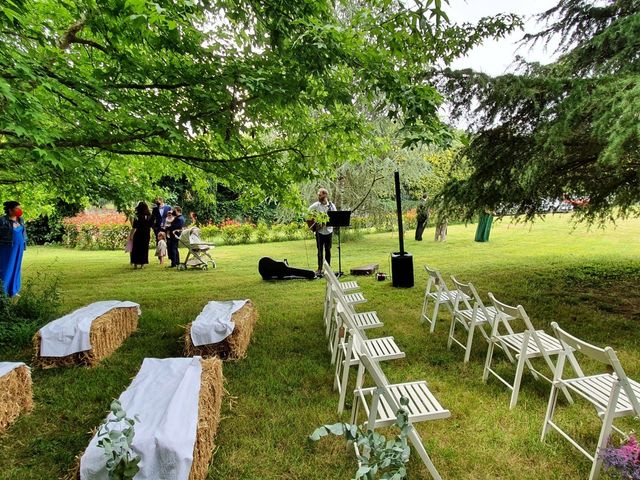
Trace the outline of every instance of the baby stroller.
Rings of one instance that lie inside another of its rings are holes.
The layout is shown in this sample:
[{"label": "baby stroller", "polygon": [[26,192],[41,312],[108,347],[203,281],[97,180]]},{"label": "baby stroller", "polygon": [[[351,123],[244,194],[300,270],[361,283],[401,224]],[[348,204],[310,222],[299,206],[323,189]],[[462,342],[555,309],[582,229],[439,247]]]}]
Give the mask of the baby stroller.
[{"label": "baby stroller", "polygon": [[188,253],[183,263],[178,264],[178,269],[183,270],[189,267],[199,268],[207,271],[209,264],[212,268],[216,268],[216,263],[210,255],[209,250],[215,247],[213,244],[202,241],[200,237],[200,229],[196,227],[192,227],[183,229],[178,239],[179,245],[188,249]]}]

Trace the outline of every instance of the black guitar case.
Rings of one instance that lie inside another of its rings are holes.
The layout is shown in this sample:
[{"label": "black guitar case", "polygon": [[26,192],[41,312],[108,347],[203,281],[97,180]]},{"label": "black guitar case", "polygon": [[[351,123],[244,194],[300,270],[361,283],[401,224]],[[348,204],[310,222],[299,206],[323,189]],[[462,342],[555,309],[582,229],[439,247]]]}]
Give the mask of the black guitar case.
[{"label": "black guitar case", "polygon": [[297,279],[301,278],[308,279],[312,279],[316,278],[315,272],[311,270],[290,267],[286,261],[276,261],[269,257],[262,257],[259,261],[258,266],[258,270],[264,281],[265,280],[274,280]]}]

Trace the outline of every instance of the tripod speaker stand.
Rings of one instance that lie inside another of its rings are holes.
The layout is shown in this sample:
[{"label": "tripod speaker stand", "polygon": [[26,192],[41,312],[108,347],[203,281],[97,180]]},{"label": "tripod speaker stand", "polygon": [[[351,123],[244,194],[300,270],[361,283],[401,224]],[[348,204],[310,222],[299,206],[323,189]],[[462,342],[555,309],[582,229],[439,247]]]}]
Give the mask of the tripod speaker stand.
[{"label": "tripod speaker stand", "polygon": [[338,247],[339,265],[338,272],[336,272],[336,276],[340,276],[344,275],[341,269],[341,237],[340,233],[341,227],[350,227],[350,219],[351,211],[346,210],[344,211],[331,211],[327,212],[329,219],[328,226],[331,226],[337,229],[338,241]]}]

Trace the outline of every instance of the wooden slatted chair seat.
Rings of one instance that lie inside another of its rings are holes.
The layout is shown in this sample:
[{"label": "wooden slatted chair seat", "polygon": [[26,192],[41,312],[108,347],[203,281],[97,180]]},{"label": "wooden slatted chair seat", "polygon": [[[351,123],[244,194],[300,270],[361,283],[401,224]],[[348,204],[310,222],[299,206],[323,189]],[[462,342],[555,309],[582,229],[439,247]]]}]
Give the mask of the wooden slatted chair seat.
[{"label": "wooden slatted chair seat", "polygon": [[364,340],[364,348],[370,357],[378,361],[404,358],[405,354],[397,345],[393,336],[376,338]]},{"label": "wooden slatted chair seat", "polygon": [[346,293],[350,291],[357,290],[360,288],[356,281],[340,281],[331,267],[324,259],[323,266],[323,272],[325,272],[331,277],[331,281],[344,292]]},{"label": "wooden slatted chair seat", "polygon": [[426,295],[434,300],[441,301],[446,301],[453,302],[455,299],[455,293],[448,291],[443,291],[441,292],[430,292],[426,294]]},{"label": "wooden slatted chair seat", "polygon": [[[531,358],[543,355],[543,351],[548,355],[556,355],[562,351],[562,344],[554,337],[541,330],[536,330],[536,334],[542,345],[543,350],[541,351],[537,343],[529,340],[527,343],[526,355]],[[502,343],[502,345],[510,349],[518,354],[522,351],[525,340],[525,332],[496,336],[495,339]]]},{"label": "wooden slatted chair seat", "polygon": [[[492,306],[485,308],[488,312],[488,319],[485,313],[482,309],[477,309],[475,319],[477,324],[484,324],[488,323],[492,321],[496,314],[496,309]],[[470,322],[474,314],[474,309],[472,308],[470,309],[460,310],[456,313]]]},{"label": "wooden slatted chair seat", "polygon": [[[448,418],[451,413],[441,405],[428,389],[428,384],[424,381],[417,381],[398,384],[387,385],[386,390],[394,399],[396,404],[400,405],[400,398],[404,396],[410,400],[407,406],[410,422],[417,422]],[[393,424],[396,418],[394,408],[390,406],[386,397],[381,395],[377,407],[376,426],[385,426]],[[357,392],[368,418],[370,414],[368,406],[368,398],[373,395],[377,387],[359,389]]]},{"label": "wooden slatted chair seat", "polygon": [[356,281],[342,281],[344,282],[339,282],[340,287],[342,291],[347,292],[359,289],[360,288]]},{"label": "wooden slatted chair seat", "polygon": [[355,292],[357,293],[345,294],[344,296],[344,300],[348,303],[352,305],[361,304],[359,303],[364,303],[367,301],[364,297],[364,295],[360,292]]},{"label": "wooden slatted chair seat", "polygon": [[366,329],[377,328],[381,327],[385,324],[379,319],[376,311],[369,311],[367,312],[353,313],[352,316],[355,326],[360,329]]},{"label": "wooden slatted chair seat", "polygon": [[[603,416],[608,409],[611,393],[614,387],[614,383],[618,382],[618,378],[614,375],[610,374],[600,374],[567,380],[563,380],[562,383],[594,405],[597,411],[599,416]],[[621,390],[615,408],[615,417],[633,415],[634,409],[633,405],[625,391]],[[629,384],[635,394],[636,398],[640,398],[640,383],[633,380],[629,379]]]}]

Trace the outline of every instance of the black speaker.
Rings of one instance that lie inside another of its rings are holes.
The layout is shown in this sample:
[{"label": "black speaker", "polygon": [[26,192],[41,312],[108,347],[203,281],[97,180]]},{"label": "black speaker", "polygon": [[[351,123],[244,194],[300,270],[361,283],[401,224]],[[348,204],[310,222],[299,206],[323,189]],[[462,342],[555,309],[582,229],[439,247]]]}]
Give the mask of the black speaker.
[{"label": "black speaker", "polygon": [[400,252],[393,252],[391,255],[392,281],[393,287],[410,288],[414,286],[413,263],[413,259],[411,254],[407,252],[402,253]]}]

